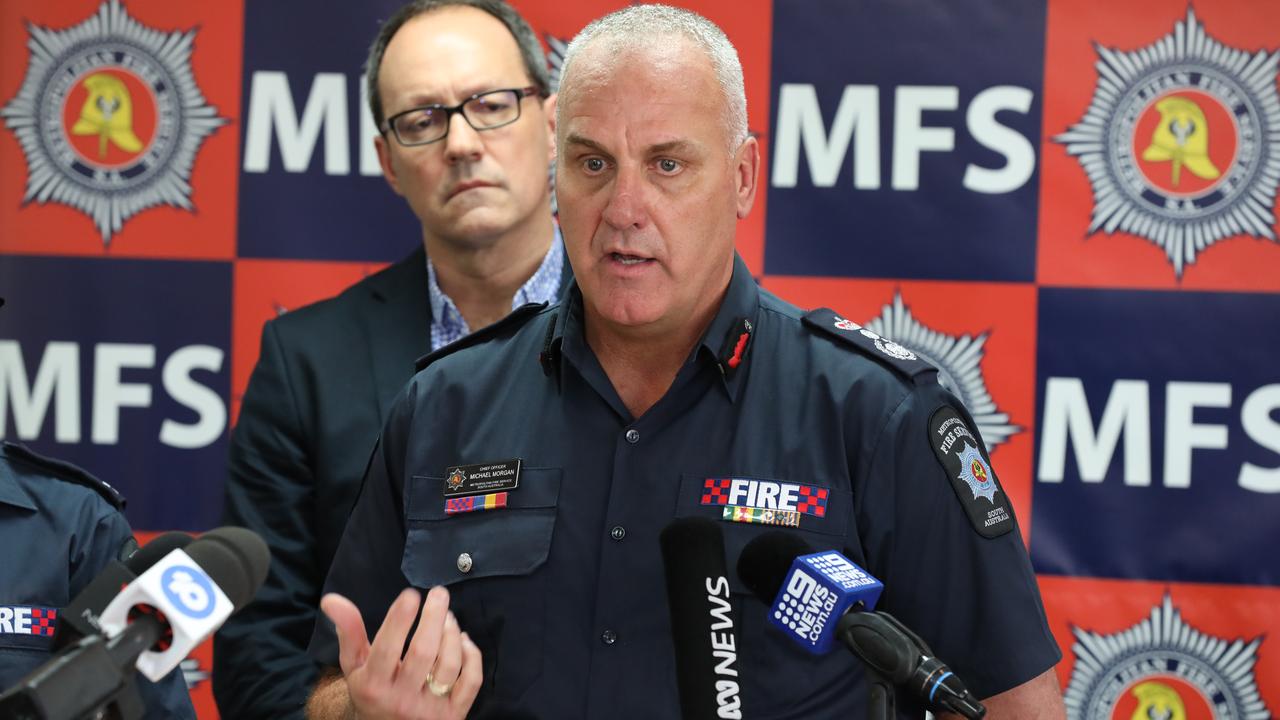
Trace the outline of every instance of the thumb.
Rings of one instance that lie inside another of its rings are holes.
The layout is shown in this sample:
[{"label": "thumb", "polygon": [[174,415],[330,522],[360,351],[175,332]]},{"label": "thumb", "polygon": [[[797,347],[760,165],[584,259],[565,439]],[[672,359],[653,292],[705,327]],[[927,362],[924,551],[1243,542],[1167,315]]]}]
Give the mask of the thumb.
[{"label": "thumb", "polygon": [[335,625],[339,644],[339,661],[343,674],[348,676],[353,672],[363,666],[369,655],[370,645],[359,609],[349,599],[334,593],[328,593],[321,599],[320,608]]}]

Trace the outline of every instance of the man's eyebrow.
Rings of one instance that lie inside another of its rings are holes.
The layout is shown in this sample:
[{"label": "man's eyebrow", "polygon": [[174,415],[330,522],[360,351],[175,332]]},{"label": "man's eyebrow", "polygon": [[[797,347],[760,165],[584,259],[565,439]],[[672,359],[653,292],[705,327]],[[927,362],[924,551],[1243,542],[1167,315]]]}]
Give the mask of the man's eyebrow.
[{"label": "man's eyebrow", "polygon": [[[410,95],[408,99],[409,107],[415,108],[433,105],[448,105],[441,98],[440,94],[430,93],[432,94],[418,92]],[[465,93],[458,98],[458,102],[464,102],[476,95],[493,91],[499,89],[507,89],[504,87],[491,87],[487,85],[477,85],[464,91]]]},{"label": "man's eyebrow", "polygon": [[571,132],[567,135],[565,144],[579,146],[599,153],[605,155],[612,155],[604,147],[595,141],[574,132]]},{"label": "man's eyebrow", "polygon": [[669,152],[688,153],[696,151],[699,146],[695,143],[683,139],[665,142],[653,145],[648,148],[648,154],[660,154]]}]

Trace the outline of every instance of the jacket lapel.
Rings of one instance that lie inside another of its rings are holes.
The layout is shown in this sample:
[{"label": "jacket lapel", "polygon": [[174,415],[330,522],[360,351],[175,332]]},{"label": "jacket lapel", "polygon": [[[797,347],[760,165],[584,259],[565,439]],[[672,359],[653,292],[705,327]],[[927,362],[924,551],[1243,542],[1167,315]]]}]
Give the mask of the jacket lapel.
[{"label": "jacket lapel", "polygon": [[394,399],[412,375],[416,359],[430,352],[430,334],[431,314],[428,296],[428,278],[424,248],[418,247],[416,251],[374,278],[369,284],[367,301],[361,309],[362,321],[368,334],[368,347],[371,355],[369,364],[378,396],[380,418],[384,420]]}]

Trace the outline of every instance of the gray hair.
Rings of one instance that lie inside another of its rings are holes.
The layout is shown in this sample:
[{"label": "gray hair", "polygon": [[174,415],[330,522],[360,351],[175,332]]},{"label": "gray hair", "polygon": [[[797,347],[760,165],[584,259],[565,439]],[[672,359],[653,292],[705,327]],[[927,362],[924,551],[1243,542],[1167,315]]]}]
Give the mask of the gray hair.
[{"label": "gray hair", "polygon": [[[564,53],[561,75],[561,89],[567,87],[576,57],[580,51],[598,41],[608,43],[609,56],[615,58],[624,50],[652,47],[656,41],[668,40],[673,36],[682,36],[695,44],[707,55],[724,96],[723,118],[732,152],[748,137],[747,111],[743,72],[737,51],[721,29],[705,17],[690,11],[660,4],[630,6],[609,14],[590,23],[570,43]],[[557,116],[561,106],[557,103]]]},{"label": "gray hair", "polygon": [[527,22],[509,5],[501,0],[414,0],[399,9],[384,22],[370,48],[365,67],[367,78],[367,95],[375,126],[381,131],[385,119],[378,84],[381,63],[387,47],[393,37],[405,23],[419,15],[449,7],[471,7],[485,12],[502,22],[516,41],[529,77],[542,95],[546,97],[551,91],[551,83],[545,55],[537,37]]}]

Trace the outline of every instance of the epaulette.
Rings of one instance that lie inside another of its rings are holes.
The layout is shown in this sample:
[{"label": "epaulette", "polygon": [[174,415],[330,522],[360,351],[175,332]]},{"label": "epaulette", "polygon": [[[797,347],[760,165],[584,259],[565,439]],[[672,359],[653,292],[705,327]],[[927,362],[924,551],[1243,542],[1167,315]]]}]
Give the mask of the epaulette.
[{"label": "epaulette", "polygon": [[85,486],[95,491],[117,510],[124,510],[127,501],[115,488],[83,469],[73,464],[41,455],[20,444],[4,441],[3,446],[6,455],[35,466],[45,471],[51,476]]},{"label": "epaulette", "polygon": [[416,361],[415,370],[419,372],[437,360],[458,351],[487,341],[501,334],[505,331],[519,326],[548,307],[549,303],[528,303],[514,310],[502,319],[441,348],[423,356]]},{"label": "epaulette", "polygon": [[863,353],[888,366],[899,374],[918,385],[936,378],[937,368],[922,359],[912,350],[844,318],[827,308],[819,308],[805,315],[802,320],[803,324]]}]

